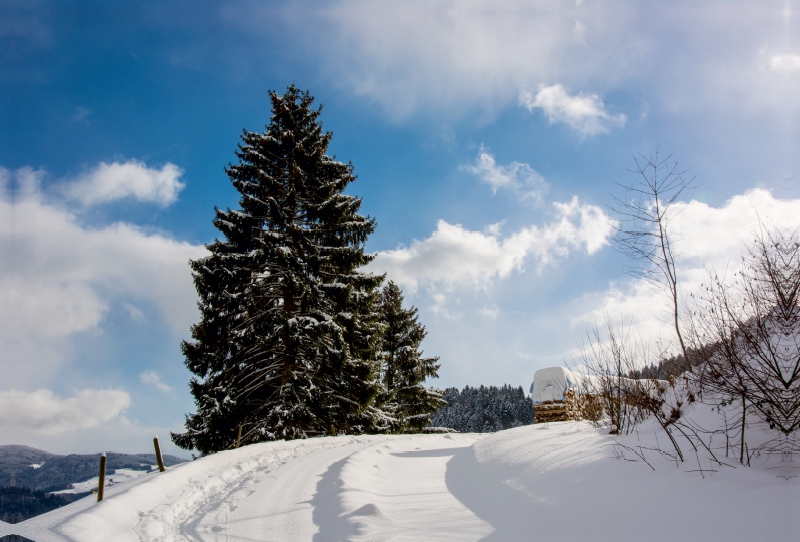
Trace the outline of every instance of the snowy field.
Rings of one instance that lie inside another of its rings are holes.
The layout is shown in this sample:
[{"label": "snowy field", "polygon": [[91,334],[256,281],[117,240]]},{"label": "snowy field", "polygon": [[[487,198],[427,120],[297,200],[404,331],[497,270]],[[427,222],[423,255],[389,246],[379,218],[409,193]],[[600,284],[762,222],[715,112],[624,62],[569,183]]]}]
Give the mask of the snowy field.
[{"label": "snowy field", "polygon": [[[0,523],[0,535],[16,533],[40,542],[63,541],[122,541],[451,540],[456,541],[575,540],[800,540],[800,520],[795,510],[800,499],[800,464],[789,457],[755,457],[751,467],[721,466],[695,455],[678,465],[650,449],[665,440],[651,424],[644,423],[636,434],[613,438],[587,424],[566,422],[522,427],[489,435],[468,434],[338,437],[259,444],[221,453],[108,488],[106,499],[98,504],[90,497],[14,526]],[[641,452],[646,462],[630,450]]]}]

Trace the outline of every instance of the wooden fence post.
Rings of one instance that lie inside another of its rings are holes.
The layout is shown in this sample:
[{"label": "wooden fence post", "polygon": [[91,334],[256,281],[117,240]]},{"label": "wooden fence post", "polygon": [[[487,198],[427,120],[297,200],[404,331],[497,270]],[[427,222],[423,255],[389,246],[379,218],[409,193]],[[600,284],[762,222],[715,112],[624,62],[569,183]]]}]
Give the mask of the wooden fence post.
[{"label": "wooden fence post", "polygon": [[98,485],[97,502],[103,501],[105,481],[106,461],[106,455],[104,452],[100,457],[99,473],[98,478]]},{"label": "wooden fence post", "polygon": [[164,472],[165,468],[160,448],[159,441],[156,435],[153,440],[154,444],[156,458],[160,472]]},{"label": "wooden fence post", "polygon": [[236,448],[239,448],[241,439],[242,430],[242,426],[240,425],[238,428],[238,433],[236,443]]}]

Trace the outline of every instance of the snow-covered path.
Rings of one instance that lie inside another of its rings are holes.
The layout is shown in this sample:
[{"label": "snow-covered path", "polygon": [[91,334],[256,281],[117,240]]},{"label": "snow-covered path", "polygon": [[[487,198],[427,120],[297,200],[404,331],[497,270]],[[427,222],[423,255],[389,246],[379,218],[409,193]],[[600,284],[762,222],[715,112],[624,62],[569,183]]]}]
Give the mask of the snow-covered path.
[{"label": "snow-covered path", "polygon": [[14,526],[0,523],[0,534],[20,534],[38,542],[87,541],[192,541],[313,540],[318,541],[412,539],[440,530],[442,522],[451,524],[450,534],[433,537],[438,540],[478,540],[493,530],[450,494],[446,484],[447,461],[458,451],[472,445],[482,435],[419,435],[411,436],[368,436],[312,439],[304,441],[278,442],[249,446],[194,461],[110,490],[102,503],[96,504],[89,498]]},{"label": "snow-covered path", "polygon": [[[477,440],[477,435],[360,437],[311,441],[295,449],[298,454],[278,463],[279,468],[263,469],[237,484],[231,484],[207,506],[199,507],[192,518],[183,521],[182,532],[190,540],[216,541],[245,540],[389,540],[392,533],[402,533],[406,539],[419,538],[412,533],[434,533],[443,521],[455,522],[448,540],[477,540],[492,530],[449,493],[445,480],[446,464],[456,451],[469,446]],[[388,502],[382,509],[378,503]]]},{"label": "snow-covered path", "polygon": [[[164,541],[416,540],[509,541],[537,539],[639,541],[706,540],[800,540],[800,517],[794,511],[800,499],[800,468],[792,457],[755,457],[753,467],[713,465],[700,458],[677,464],[654,451],[660,429],[645,422],[635,434],[614,438],[584,423],[560,423],[516,428],[489,435],[458,434],[340,437],[257,444],[221,453],[109,488],[106,500],[98,504],[88,498],[17,525],[0,524],[0,534],[20,534],[37,542]],[[634,449],[646,457],[652,468],[633,453]]]}]

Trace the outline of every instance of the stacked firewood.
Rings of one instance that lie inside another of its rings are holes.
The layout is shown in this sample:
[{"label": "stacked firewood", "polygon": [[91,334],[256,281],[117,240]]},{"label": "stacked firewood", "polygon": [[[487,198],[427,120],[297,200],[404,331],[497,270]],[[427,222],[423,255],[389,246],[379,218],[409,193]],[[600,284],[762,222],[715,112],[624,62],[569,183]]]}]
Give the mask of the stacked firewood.
[{"label": "stacked firewood", "polygon": [[534,423],[540,423],[562,421],[574,421],[577,417],[577,413],[573,405],[572,401],[544,401],[540,404],[534,405],[535,416]]},{"label": "stacked firewood", "polygon": [[603,407],[599,395],[585,393],[580,395],[576,394],[574,390],[570,389],[565,392],[563,401],[544,401],[543,403],[534,405],[535,417],[534,423],[540,423],[560,421],[572,421],[587,420],[593,422],[597,422],[601,417],[603,413]]}]

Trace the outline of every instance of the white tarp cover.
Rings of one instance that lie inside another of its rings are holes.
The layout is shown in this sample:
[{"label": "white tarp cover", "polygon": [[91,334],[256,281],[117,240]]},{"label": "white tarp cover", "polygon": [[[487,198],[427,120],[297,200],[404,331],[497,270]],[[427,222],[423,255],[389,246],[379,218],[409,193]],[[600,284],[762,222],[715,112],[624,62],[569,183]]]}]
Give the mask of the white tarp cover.
[{"label": "white tarp cover", "polygon": [[577,394],[581,394],[593,388],[593,381],[596,377],[589,376],[574,372],[564,367],[550,367],[535,371],[532,388],[532,397],[534,404],[540,404],[546,401],[560,401],[564,400],[564,394],[569,389],[573,389]]}]

